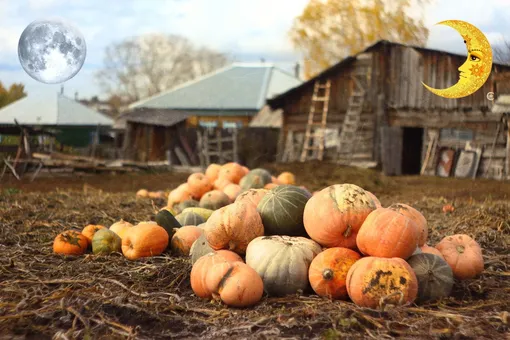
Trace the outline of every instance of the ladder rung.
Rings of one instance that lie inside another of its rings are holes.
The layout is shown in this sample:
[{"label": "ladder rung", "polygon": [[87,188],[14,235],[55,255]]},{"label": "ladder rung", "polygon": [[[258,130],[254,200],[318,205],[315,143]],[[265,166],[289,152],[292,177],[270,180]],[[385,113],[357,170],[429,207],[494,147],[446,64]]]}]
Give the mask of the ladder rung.
[{"label": "ladder rung", "polygon": [[324,102],[328,101],[328,97],[324,96],[314,96],[312,97],[313,101],[320,102]]},{"label": "ladder rung", "polygon": [[311,126],[321,126],[326,125],[326,122],[308,122],[308,124],[306,125]]},{"label": "ladder rung", "polygon": [[325,148],[321,145],[317,146],[307,146],[303,149],[308,150],[318,150],[323,149]]}]

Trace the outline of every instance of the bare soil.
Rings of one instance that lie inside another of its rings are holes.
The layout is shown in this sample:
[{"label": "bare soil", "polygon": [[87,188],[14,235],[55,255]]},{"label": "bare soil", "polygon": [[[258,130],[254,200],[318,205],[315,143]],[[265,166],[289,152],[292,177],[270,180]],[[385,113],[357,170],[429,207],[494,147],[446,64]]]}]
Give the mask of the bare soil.
[{"label": "bare soil", "polygon": [[[433,303],[396,307],[387,306],[382,310],[371,310],[358,307],[347,301],[330,301],[312,294],[289,296],[282,298],[264,297],[258,305],[244,309],[229,308],[217,302],[202,300],[194,296],[189,283],[190,264],[188,258],[179,258],[169,254],[138,261],[129,261],[121,255],[66,257],[52,254],[52,241],[57,234],[68,229],[80,230],[87,224],[102,224],[108,226],[122,218],[133,223],[154,219],[154,213],[167,202],[135,198],[137,189],[169,190],[186,180],[187,173],[145,173],[114,175],[98,175],[41,177],[32,182],[4,178],[0,186],[0,339],[279,339],[378,339],[395,337],[405,339],[509,339],[510,285],[510,203],[510,183],[486,180],[464,180],[414,176],[402,177],[386,177],[375,171],[346,168],[326,163],[282,164],[269,164],[264,167],[276,174],[285,170],[294,172],[300,184],[313,191],[335,183],[354,183],[376,194],[384,206],[398,202],[410,204],[420,210],[429,222],[429,244],[434,245],[447,235],[465,233],[476,239],[484,249],[485,271],[476,279],[456,282],[452,296]],[[456,210],[451,214],[444,214],[441,207],[447,203],[453,203]]]}]

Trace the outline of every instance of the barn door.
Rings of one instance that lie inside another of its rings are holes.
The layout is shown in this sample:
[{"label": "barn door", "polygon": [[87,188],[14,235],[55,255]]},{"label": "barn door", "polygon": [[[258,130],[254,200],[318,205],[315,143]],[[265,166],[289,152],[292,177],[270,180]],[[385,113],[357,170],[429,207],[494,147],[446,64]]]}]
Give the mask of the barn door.
[{"label": "barn door", "polygon": [[381,128],[381,153],[382,169],[384,174],[388,176],[398,176],[402,174],[402,153],[403,131],[401,127],[391,126],[385,126]]}]

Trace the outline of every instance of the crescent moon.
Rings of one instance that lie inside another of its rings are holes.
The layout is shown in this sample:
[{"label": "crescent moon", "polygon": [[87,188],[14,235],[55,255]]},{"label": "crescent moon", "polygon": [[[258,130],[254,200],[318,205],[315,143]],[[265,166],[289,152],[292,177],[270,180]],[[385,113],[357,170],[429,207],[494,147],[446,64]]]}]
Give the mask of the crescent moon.
[{"label": "crescent moon", "polygon": [[478,28],[467,22],[459,20],[447,20],[436,23],[452,27],[461,34],[466,44],[467,52],[467,58],[463,65],[458,68],[460,74],[458,82],[450,87],[445,89],[436,89],[429,86],[422,82],[422,83],[428,90],[437,95],[446,98],[459,98],[468,96],[475,92],[484,85],[489,76],[492,69],[492,49],[486,37]]}]

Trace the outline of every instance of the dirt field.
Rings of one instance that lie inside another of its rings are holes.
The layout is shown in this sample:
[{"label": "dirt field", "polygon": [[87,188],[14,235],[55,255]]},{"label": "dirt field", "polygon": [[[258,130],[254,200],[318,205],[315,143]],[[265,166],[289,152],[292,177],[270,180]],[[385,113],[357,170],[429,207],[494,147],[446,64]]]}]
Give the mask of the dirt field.
[{"label": "dirt field", "polygon": [[[485,271],[479,278],[456,283],[452,297],[431,304],[406,306],[377,311],[360,308],[349,302],[326,300],[311,294],[281,298],[265,298],[256,307],[245,309],[228,308],[218,303],[201,300],[194,296],[189,283],[190,265],[187,258],[176,258],[168,254],[140,261],[128,261],[119,254],[103,257],[89,255],[78,257],[63,257],[52,254],[52,242],[57,233],[72,228],[80,230],[88,223],[109,225],[122,218],[133,223],[153,219],[155,211],[165,205],[165,201],[137,200],[134,194],[137,189],[163,190],[173,188],[186,179],[187,175],[167,173],[38,178],[33,184],[12,179],[0,181],[0,339],[167,339],[171,338],[204,339],[308,339],[367,338],[378,339],[396,337],[404,339],[509,339],[510,285],[510,218],[510,184],[505,182],[414,177],[387,178],[374,171],[352,169],[325,164],[312,164],[266,165],[274,174],[287,169],[295,173],[299,182],[313,191],[335,183],[354,183],[376,194],[384,206],[398,202],[411,204],[422,212],[429,222],[429,244],[434,245],[444,236],[456,233],[465,233],[475,238],[484,249]],[[456,209],[452,215],[443,214],[442,205],[453,202]]]}]

